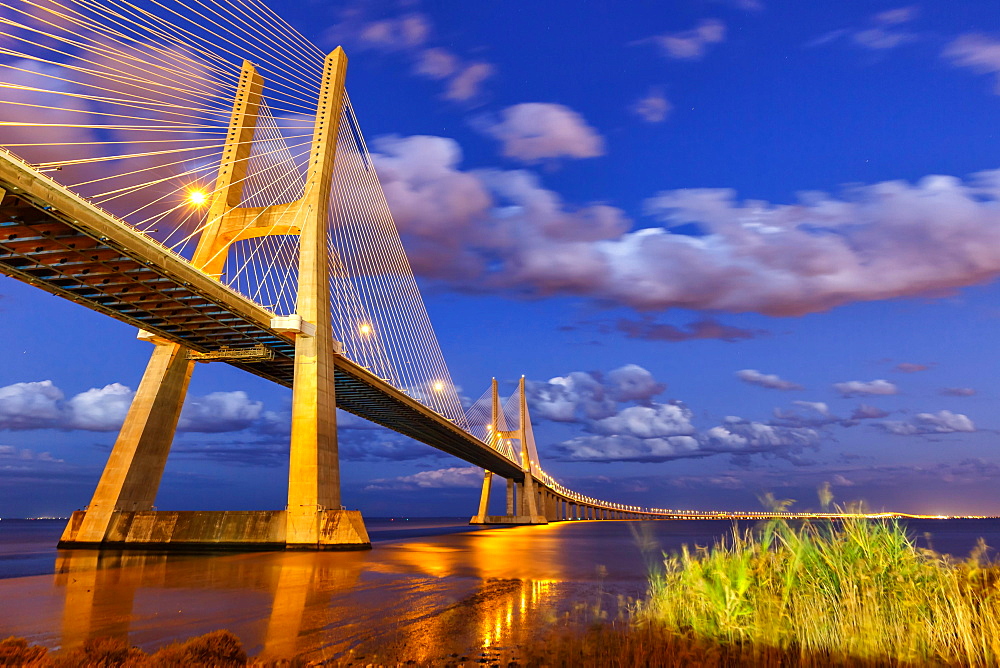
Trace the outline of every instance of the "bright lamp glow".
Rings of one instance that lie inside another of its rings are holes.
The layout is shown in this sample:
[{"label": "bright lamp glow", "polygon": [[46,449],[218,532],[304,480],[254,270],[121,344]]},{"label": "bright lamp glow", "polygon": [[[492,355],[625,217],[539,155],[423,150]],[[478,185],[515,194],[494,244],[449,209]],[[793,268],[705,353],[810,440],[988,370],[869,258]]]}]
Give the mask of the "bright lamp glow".
[{"label": "bright lamp glow", "polygon": [[196,206],[200,206],[204,204],[208,201],[208,194],[204,190],[196,189],[189,192],[188,197],[189,203],[190,203]]}]

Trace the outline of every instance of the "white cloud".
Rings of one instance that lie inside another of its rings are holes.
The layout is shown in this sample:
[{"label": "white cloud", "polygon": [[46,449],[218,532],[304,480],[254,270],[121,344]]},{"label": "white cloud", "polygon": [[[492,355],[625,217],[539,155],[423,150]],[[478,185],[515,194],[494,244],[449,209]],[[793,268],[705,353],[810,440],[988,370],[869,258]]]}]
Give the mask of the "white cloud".
[{"label": "white cloud", "polygon": [[871,16],[867,26],[836,29],[828,32],[808,42],[806,47],[816,47],[832,43],[843,37],[851,41],[854,45],[871,50],[888,50],[917,40],[919,36],[915,33],[904,30],[901,26],[914,20],[919,12],[915,6],[911,6],[882,11]]},{"label": "white cloud", "polygon": [[705,434],[704,439],[706,447],[714,447],[724,451],[744,451],[748,454],[758,451],[765,452],[789,448],[796,449],[813,446],[818,442],[819,434],[812,428],[785,427],[744,420],[737,417],[729,417],[724,420],[723,424],[709,429]]},{"label": "white cloud", "polygon": [[388,479],[375,479],[364,489],[369,490],[409,490],[455,488],[474,488],[482,485],[483,477],[483,470],[476,467],[452,467],[441,469],[421,472],[411,475]]},{"label": "white cloud", "polygon": [[873,50],[883,50],[892,49],[904,44],[915,40],[916,36],[906,32],[890,30],[880,27],[875,27],[857,31],[852,34],[852,38],[857,45]]},{"label": "white cloud", "polygon": [[[18,383],[0,388],[0,429],[14,430],[49,429],[101,431],[114,431],[121,427],[134,395],[132,389],[118,383],[114,383],[82,392],[65,401],[63,392],[51,380],[36,382]],[[185,403],[178,426],[178,430],[208,433],[239,431],[254,426],[264,433],[274,430],[280,431],[286,424],[284,417],[271,412],[265,413],[261,402],[250,400],[244,391],[216,392],[201,397],[189,396]]]},{"label": "white cloud", "polygon": [[630,436],[642,439],[658,438],[693,434],[695,429],[691,422],[693,415],[689,409],[681,405],[669,404],[654,404],[650,406],[631,406],[623,409],[615,415],[595,421],[588,428],[599,434]]},{"label": "white cloud", "polygon": [[66,403],[69,414],[68,428],[96,431],[114,431],[121,427],[135,393],[129,388],[118,383],[113,383],[101,388],[93,388],[75,396]]},{"label": "white cloud", "polygon": [[556,449],[564,454],[566,459],[580,461],[634,461],[657,462],[689,457],[703,456],[711,453],[701,453],[699,442],[694,438],[686,435],[662,438],[652,438],[644,439],[626,435],[611,435],[609,436],[584,436],[575,438],[556,445]]},{"label": "white cloud", "polygon": [[870,395],[894,395],[898,393],[898,387],[891,382],[881,379],[870,381],[847,381],[833,384],[834,389],[844,397]]},{"label": "white cloud", "polygon": [[502,110],[500,121],[484,126],[487,132],[502,142],[504,156],[531,163],[550,158],[584,158],[600,156],[605,152],[603,138],[578,113],[563,105],[547,103],[522,103]]},{"label": "white cloud", "polygon": [[666,120],[673,107],[661,89],[653,88],[646,95],[635,102],[631,107],[631,111],[648,123],[659,123]]},{"label": "white cloud", "polygon": [[414,67],[414,72],[420,75],[435,79],[444,79],[454,75],[460,66],[460,61],[456,55],[443,48],[432,48],[421,51]]},{"label": "white cloud", "polygon": [[703,432],[673,436],[656,436],[645,438],[627,433],[577,437],[555,445],[555,450],[568,460],[605,462],[618,461],[661,462],[679,459],[704,457],[717,454],[778,456],[796,461],[803,449],[816,447],[820,433],[810,428],[777,426],[730,417],[721,424]]},{"label": "white cloud", "polygon": [[[969,33],[960,36],[948,44],[941,55],[957,66],[966,67],[978,72],[990,74],[1000,75],[1000,41],[979,33]],[[1000,76],[998,76],[995,85],[995,92],[1000,95]]]},{"label": "white cloud", "polygon": [[651,372],[636,364],[628,364],[608,372],[605,383],[609,390],[611,398],[620,402],[632,401],[647,402],[654,396],[664,391],[666,386],[655,379]]},{"label": "white cloud", "polygon": [[664,54],[669,57],[675,59],[697,60],[703,58],[709,45],[720,43],[725,40],[726,32],[726,27],[724,23],[715,19],[703,19],[691,30],[662,34],[649,39],[659,45]]},{"label": "white cloud", "polygon": [[6,445],[0,445],[0,462],[13,460],[21,462],[27,462],[31,461],[53,463],[61,463],[65,460],[55,458],[48,452],[37,452],[31,449],[24,449]]},{"label": "white cloud", "polygon": [[366,8],[356,6],[343,11],[341,20],[329,27],[324,34],[324,40],[328,45],[340,44],[352,49],[370,49],[384,53],[397,54],[412,61],[412,73],[418,76],[442,82],[445,88],[442,97],[451,101],[467,103],[481,97],[483,85],[495,72],[495,65],[480,61],[468,61],[446,48],[431,45],[434,29],[433,23],[427,15],[417,12],[412,12],[388,17],[372,18]]},{"label": "white cloud", "polygon": [[775,374],[766,374],[754,369],[745,369],[737,371],[735,375],[741,380],[750,384],[770,389],[786,390],[800,390],[804,388],[801,385],[781,378]]},{"label": "white cloud", "polygon": [[559,422],[578,422],[585,419],[599,419],[613,415],[616,409],[616,402],[608,396],[609,391],[600,380],[593,375],[585,372],[572,372],[565,376],[555,377],[546,382],[528,381],[525,386],[533,416]]},{"label": "white cloud", "polygon": [[887,25],[896,25],[912,21],[918,16],[919,10],[917,6],[905,6],[879,12],[873,17],[875,22]]},{"label": "white cloud", "polygon": [[664,391],[666,386],[656,380],[650,372],[639,365],[629,364],[612,370],[606,374],[577,371],[542,382],[527,380],[526,389],[531,410],[534,417],[560,422],[587,422],[615,416],[618,412],[618,402],[634,402],[650,405],[652,397]]},{"label": "white cloud", "polygon": [[462,102],[466,102],[472,100],[480,95],[483,83],[495,74],[495,69],[493,65],[483,62],[473,62],[463,66],[449,81],[444,94],[445,99]]},{"label": "white cloud", "polygon": [[178,429],[182,431],[213,433],[239,431],[248,428],[261,417],[263,406],[262,402],[250,400],[245,392],[240,391],[232,392],[214,392],[202,397],[191,397],[186,401],[179,420]]},{"label": "white cloud", "polygon": [[972,420],[963,414],[957,414],[947,410],[942,410],[936,413],[920,413],[914,416],[911,420],[906,422],[898,421],[886,421],[878,424],[889,433],[900,435],[915,435],[938,434],[960,432],[975,432],[976,428]]},{"label": "white cloud", "polygon": [[[578,296],[602,305],[625,306],[645,311],[681,308],[788,316],[824,311],[845,303],[917,296],[985,282],[1000,275],[1000,170],[978,173],[967,181],[945,176],[929,176],[914,184],[896,181],[853,187],[840,196],[804,192],[798,203],[777,205],[759,201],[739,202],[728,189],[682,189],[662,192],[646,201],[646,211],[663,225],[628,231],[630,222],[620,210],[601,203],[575,209],[541,186],[537,176],[523,170],[464,172],[457,166],[462,155],[455,141],[439,137],[409,137],[382,141],[375,162],[416,273],[441,280],[459,291],[495,292],[523,298]],[[697,226],[699,236],[673,232],[675,227]]]},{"label": "white cloud", "polygon": [[64,397],[64,393],[49,380],[44,381],[17,383],[0,388],[0,429],[21,430],[49,428],[60,424],[65,416],[61,403]]},{"label": "white cloud", "polygon": [[378,20],[359,26],[358,38],[363,46],[389,51],[411,49],[423,45],[427,40],[432,29],[429,19],[421,14],[415,13],[398,17]]}]

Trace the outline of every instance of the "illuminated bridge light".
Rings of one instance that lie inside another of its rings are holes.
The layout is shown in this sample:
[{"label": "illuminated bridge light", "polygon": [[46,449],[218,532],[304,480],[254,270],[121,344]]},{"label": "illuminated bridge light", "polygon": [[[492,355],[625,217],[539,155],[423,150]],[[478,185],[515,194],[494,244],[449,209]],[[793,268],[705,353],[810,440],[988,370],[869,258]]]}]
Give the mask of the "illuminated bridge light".
[{"label": "illuminated bridge light", "polygon": [[208,193],[202,189],[193,189],[188,194],[188,202],[195,206],[203,206],[208,200]]}]

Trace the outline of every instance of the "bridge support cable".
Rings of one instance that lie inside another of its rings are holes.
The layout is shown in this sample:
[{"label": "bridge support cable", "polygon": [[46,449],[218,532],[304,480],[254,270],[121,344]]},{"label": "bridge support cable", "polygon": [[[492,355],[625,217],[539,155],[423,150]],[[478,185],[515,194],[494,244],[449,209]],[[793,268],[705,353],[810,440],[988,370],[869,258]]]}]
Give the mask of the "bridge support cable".
[{"label": "bridge support cable", "polygon": [[495,428],[490,431],[490,441],[511,443],[514,439],[519,442],[518,460],[523,478],[519,481],[507,480],[506,515],[494,516],[488,514],[489,498],[492,485],[493,473],[486,469],[478,513],[470,519],[470,524],[547,524],[551,515],[545,511],[546,490],[537,484],[532,468],[527,442],[530,434],[530,420],[524,387],[526,382],[522,375],[516,394],[518,409],[515,427],[511,428],[511,419],[505,415],[499,396],[497,380],[493,378],[490,389],[492,422],[493,427],[503,426],[504,429]]},{"label": "bridge support cable", "polygon": [[[373,161],[348,97],[345,107],[335,180],[338,196],[333,198],[333,244],[343,265],[343,281],[350,283],[353,289],[338,290],[335,294],[358,295],[367,320],[340,323],[338,335],[345,344],[345,354],[388,380],[399,389],[464,429],[468,426],[458,393],[447,366],[379,181]],[[341,310],[337,304],[334,312],[351,313],[351,308]]]},{"label": "bridge support cable", "polygon": [[200,193],[206,202],[225,147],[233,143],[226,129],[241,62],[251,60],[270,82],[268,118],[281,118],[276,127],[300,163],[308,153],[323,56],[285,23],[279,20],[257,0],[247,0],[236,7],[207,0],[178,0],[142,8],[124,0],[3,0],[0,21],[0,111],[0,142],[46,170],[61,170],[61,180],[164,243],[180,239],[179,251],[184,252],[185,242],[197,237],[205,220],[188,196]]},{"label": "bridge support cable", "polygon": [[[343,90],[343,54],[324,55],[258,0],[153,0],[141,6],[122,0],[0,0],[0,142],[32,163],[0,153],[0,271],[139,327],[155,348],[134,405],[90,509],[73,520],[66,531],[75,536],[138,536],[166,530],[163,522],[190,523],[173,535],[195,536],[203,516],[159,515],[150,510],[195,359],[224,361],[295,389],[288,510],[216,522],[216,529],[244,545],[266,532],[266,541],[310,545],[317,541],[367,542],[361,517],[340,514],[335,405],[486,468],[484,491],[488,506],[489,476],[507,479],[506,517],[543,521],[577,512],[646,512],[600,501],[565,489],[541,469],[522,383],[509,401],[501,402],[494,383],[487,400],[463,410],[394,223],[351,102]],[[41,172],[56,172],[65,187]],[[119,515],[108,521],[101,507]]]},{"label": "bridge support cable", "polygon": [[[301,198],[284,204],[248,208],[244,190],[261,103],[262,79],[250,62],[244,62],[233,106],[229,135],[234,141],[225,147],[205,227],[191,262],[209,275],[222,275],[231,245],[237,241],[275,235],[299,237],[295,315],[271,318],[271,327],[294,338],[292,417],[289,459],[288,503],[286,509],[262,516],[248,515],[243,523],[227,529],[243,535],[230,536],[232,543],[271,544],[275,541],[289,548],[371,547],[359,512],[342,510],[336,428],[335,359],[337,343],[333,336],[329,279],[329,216],[335,158],[347,60],[339,47],[327,57],[320,88],[312,148]],[[194,359],[182,344],[156,340],[153,356],[89,509],[71,520],[61,542],[65,548],[129,542],[130,529],[122,527],[124,513],[146,513],[143,519],[154,524],[178,521],[174,515],[159,515],[151,510],[184,399]],[[197,530],[185,533],[179,542],[217,543],[218,527],[201,536]],[[130,515],[124,521],[130,528],[136,516]],[[294,186],[297,180],[288,178],[285,185]]]}]

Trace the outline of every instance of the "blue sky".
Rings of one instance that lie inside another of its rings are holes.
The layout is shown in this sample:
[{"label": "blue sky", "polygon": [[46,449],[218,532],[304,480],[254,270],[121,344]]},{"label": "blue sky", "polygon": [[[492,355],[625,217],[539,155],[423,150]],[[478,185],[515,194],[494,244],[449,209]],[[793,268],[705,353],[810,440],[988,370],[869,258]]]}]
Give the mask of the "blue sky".
[{"label": "blue sky", "polygon": [[[348,90],[369,143],[453,377],[467,395],[477,398],[494,375],[510,390],[523,373],[529,381],[537,439],[546,470],[578,492],[636,504],[699,509],[754,509],[765,490],[815,508],[815,488],[828,480],[838,500],[864,499],[873,507],[912,512],[1000,514],[996,333],[1000,328],[1000,136],[1000,9],[988,2],[701,0],[618,4],[457,2],[320,2],[273,4],[273,8],[324,50],[342,43],[350,57]],[[0,291],[0,516],[62,514],[86,504],[114,436],[113,425],[140,377],[150,349],[126,326],[6,278]],[[275,508],[284,505],[283,428],[288,392],[222,365],[203,365],[195,370],[190,403],[158,499],[159,508]],[[372,516],[472,514],[479,476],[460,461],[352,421],[341,428],[344,502]]]}]

